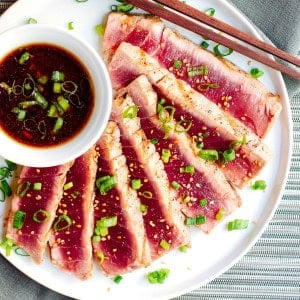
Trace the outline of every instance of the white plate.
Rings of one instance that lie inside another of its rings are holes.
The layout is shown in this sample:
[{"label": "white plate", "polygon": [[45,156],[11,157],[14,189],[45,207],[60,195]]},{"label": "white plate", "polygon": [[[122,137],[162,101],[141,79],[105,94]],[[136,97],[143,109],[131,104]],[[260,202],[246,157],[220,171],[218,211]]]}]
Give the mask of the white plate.
[{"label": "white plate", "polygon": [[[82,282],[69,275],[63,273],[50,263],[47,256],[41,266],[36,265],[27,257],[21,257],[14,254],[6,258],[16,267],[34,280],[60,293],[79,299],[118,299],[122,298],[141,299],[165,299],[173,297],[198,287],[217,277],[238,261],[250,248],[257,240],[270,220],[281,198],[285,184],[289,167],[292,145],[292,135],[291,116],[286,89],[280,74],[252,61],[251,67],[246,63],[250,60],[235,53],[229,59],[247,71],[252,67],[256,66],[264,70],[265,74],[261,79],[272,91],[280,94],[282,98],[283,110],[280,117],[267,137],[266,142],[273,151],[273,158],[258,178],[266,180],[268,186],[265,192],[251,191],[247,188],[240,193],[243,199],[243,204],[241,208],[225,220],[210,234],[206,235],[198,231],[192,231],[192,249],[185,253],[174,251],[157,261],[147,268],[135,271],[125,275],[120,283],[116,284],[109,278],[105,278],[95,266],[93,276],[90,280]],[[69,21],[73,21],[74,27],[73,33],[92,45],[99,51],[99,39],[94,30],[95,25],[100,23],[112,4],[119,4],[112,0],[90,0],[86,2],[79,3],[74,0],[19,0],[0,17],[0,31],[25,23],[28,18],[33,17],[40,23],[50,24],[66,28]],[[190,3],[203,10],[213,6],[216,10],[216,17],[259,37],[252,25],[235,9],[225,1],[217,0],[186,0]],[[169,278],[161,285],[150,285],[145,278],[145,273],[162,267],[167,267],[171,270]],[[245,218],[252,221],[248,229],[234,232],[227,232],[225,225],[230,218]],[[182,33],[200,43],[201,38],[184,31]],[[6,204],[0,203],[0,217],[2,222]],[[5,164],[0,160],[0,165]]]}]

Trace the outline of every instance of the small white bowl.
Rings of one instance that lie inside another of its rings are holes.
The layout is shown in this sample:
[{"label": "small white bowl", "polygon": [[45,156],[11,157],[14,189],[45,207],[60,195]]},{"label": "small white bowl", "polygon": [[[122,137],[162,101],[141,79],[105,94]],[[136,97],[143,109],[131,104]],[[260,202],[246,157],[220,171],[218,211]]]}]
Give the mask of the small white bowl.
[{"label": "small white bowl", "polygon": [[94,89],[94,106],[89,118],[84,127],[76,135],[65,142],[54,146],[44,147],[46,146],[39,147],[27,145],[16,141],[0,128],[0,156],[21,165],[36,167],[48,167],[62,164],[72,160],[80,156],[96,143],[103,132],[107,124],[111,110],[112,102],[112,90],[110,78],[105,65],[99,54],[93,47],[73,35],[66,30],[45,25],[35,24],[28,24],[7,30],[0,35],[0,61],[13,51],[25,45],[42,44],[48,44],[60,47],[68,51],[79,60],[89,74],[92,85]]}]

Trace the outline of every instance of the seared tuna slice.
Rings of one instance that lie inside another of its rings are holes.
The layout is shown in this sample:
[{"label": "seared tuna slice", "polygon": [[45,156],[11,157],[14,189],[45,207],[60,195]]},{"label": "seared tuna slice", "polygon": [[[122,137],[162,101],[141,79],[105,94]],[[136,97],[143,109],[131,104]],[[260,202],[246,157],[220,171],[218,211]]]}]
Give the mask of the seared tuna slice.
[{"label": "seared tuna slice", "polygon": [[60,199],[61,199],[66,178],[67,172],[74,162],[71,162],[60,166],[45,168],[22,167],[16,191],[12,199],[11,209],[9,216],[7,232],[6,236],[14,241],[13,242],[26,251],[36,263],[41,263],[44,252],[51,232],[51,228]]},{"label": "seared tuna slice", "polygon": [[[110,57],[116,48],[122,41],[130,43],[139,47],[157,59],[160,65],[165,68],[174,73],[174,75],[190,84],[197,91],[203,93],[203,95],[242,122],[256,134],[260,137],[264,137],[278,116],[281,110],[280,97],[271,93],[261,82],[239,69],[227,60],[217,57],[212,53],[198,46],[174,32],[170,29],[160,25],[158,19],[141,15],[139,21],[137,16],[132,16],[114,13],[109,16],[104,37],[103,48],[103,53]],[[150,47],[148,41],[152,41]],[[113,40],[109,37],[114,36]]]},{"label": "seared tuna slice", "polygon": [[75,160],[74,164],[68,172],[62,198],[59,204],[52,229],[52,233],[49,241],[51,261],[64,271],[73,274],[77,277],[82,280],[88,279],[92,272],[92,264],[93,258],[91,240],[93,232],[93,208],[94,186],[97,167],[97,158],[95,148],[91,149]]},{"label": "seared tuna slice", "polygon": [[141,209],[143,213],[144,224],[151,251],[151,258],[156,259],[171,250],[181,246],[190,244],[190,234],[188,229],[184,224],[184,216],[181,211],[179,203],[176,198],[176,192],[170,188],[167,176],[164,170],[164,167],[159,155],[155,150],[154,146],[146,137],[140,126],[140,122],[139,118],[125,115],[136,106],[131,98],[127,96],[115,99],[111,117],[119,126],[121,133],[121,141],[123,152],[126,157],[127,164],[129,167],[129,175],[132,187],[137,190],[139,198],[141,202]]},{"label": "seared tuna slice", "polygon": [[93,243],[93,251],[99,266],[105,274],[110,275],[122,274],[146,265],[150,262],[149,250],[144,228],[142,214],[140,210],[140,206],[136,191],[130,189],[128,176],[129,174],[125,158],[121,158],[123,154],[114,157],[114,153],[122,153],[121,146],[119,139],[119,130],[117,126],[114,122],[109,122],[106,130],[98,142],[96,148],[99,155],[97,176],[96,177],[96,193],[94,203],[94,234],[92,239]]},{"label": "seared tuna slice", "polygon": [[[218,162],[222,171],[233,184],[241,188],[254,177],[257,176],[262,169],[269,160],[271,155],[266,145],[262,143],[261,139],[258,137],[241,122],[222,110],[215,104],[208,100],[202,95],[194,90],[185,82],[176,78],[170,71],[166,73],[155,71],[161,68],[150,56],[148,60],[142,50],[123,42],[116,52],[111,63],[113,67],[111,74],[118,74],[122,79],[123,70],[127,70],[127,65],[136,66],[135,68],[142,74],[146,74],[159,98],[165,100],[167,105],[174,107],[175,111],[174,116],[175,120],[180,124],[185,120],[189,128],[187,132],[195,140],[198,145],[201,143],[204,150],[214,150],[218,151]],[[138,79],[133,86],[132,83],[129,87],[135,94],[138,91],[145,94],[147,84]],[[157,102],[145,103],[152,114],[156,113],[157,106]],[[157,78],[158,73],[163,74],[158,81]],[[133,54],[131,57],[127,53]],[[229,158],[228,155],[235,156]],[[147,69],[143,67],[148,65]],[[149,96],[148,99],[154,99]],[[143,86],[135,86],[139,84]],[[139,63],[143,60],[142,64]]]},{"label": "seared tuna slice", "polygon": [[[187,217],[186,221],[198,219],[197,224],[206,232],[210,231],[217,223],[220,219],[220,215],[224,216],[229,214],[237,208],[240,204],[240,197],[233,188],[216,165],[205,161],[196,156],[193,150],[189,139],[183,134],[169,132],[166,138],[166,132],[163,128],[162,124],[155,115],[151,115],[151,110],[148,111],[149,103],[153,103],[157,102],[157,94],[154,92],[149,83],[140,85],[139,80],[143,81],[144,77],[136,80],[125,89],[120,92],[130,95],[134,102],[139,108],[138,114],[140,118],[141,127],[148,140],[152,141],[164,164],[164,169],[166,173],[170,184],[173,189],[181,199],[182,203],[182,210]],[[130,120],[125,122],[129,124]]]}]

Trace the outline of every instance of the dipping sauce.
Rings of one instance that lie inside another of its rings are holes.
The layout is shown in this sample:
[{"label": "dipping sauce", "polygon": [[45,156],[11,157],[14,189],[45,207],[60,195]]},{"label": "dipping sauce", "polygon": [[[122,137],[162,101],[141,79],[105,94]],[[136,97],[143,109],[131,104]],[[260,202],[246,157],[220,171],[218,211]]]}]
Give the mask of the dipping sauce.
[{"label": "dipping sauce", "polygon": [[91,114],[94,103],[94,94],[90,79],[84,67],[79,60],[70,53],[60,47],[46,44],[33,44],[14,51],[7,55],[0,63],[0,127],[10,136],[20,142],[36,147],[51,146],[63,143],[72,138],[85,126]]}]

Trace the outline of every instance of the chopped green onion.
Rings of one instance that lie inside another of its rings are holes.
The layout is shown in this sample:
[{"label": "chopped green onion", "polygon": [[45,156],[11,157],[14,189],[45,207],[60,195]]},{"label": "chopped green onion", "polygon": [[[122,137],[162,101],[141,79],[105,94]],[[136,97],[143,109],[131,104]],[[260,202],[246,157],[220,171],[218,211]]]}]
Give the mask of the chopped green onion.
[{"label": "chopped green onion", "polygon": [[175,107],[171,106],[162,106],[159,112],[159,119],[162,123],[166,123],[170,122],[173,119],[175,111],[176,111]]},{"label": "chopped green onion", "polygon": [[53,132],[56,133],[62,128],[64,120],[62,119],[64,118],[58,117],[56,120],[56,121],[53,128]]},{"label": "chopped green onion", "polygon": [[176,69],[180,69],[182,66],[182,61],[178,60],[174,60],[173,67]]},{"label": "chopped green onion", "polygon": [[191,67],[187,68],[188,76],[189,78],[194,77],[199,75],[203,75],[204,76],[208,75],[208,67],[206,66],[200,66],[196,67]]},{"label": "chopped green onion", "polygon": [[206,10],[205,9],[205,13],[210,16],[214,16],[215,12],[215,8],[210,8]]},{"label": "chopped green onion", "polygon": [[38,80],[39,83],[45,85],[48,81],[48,77],[44,75],[43,75],[39,77]]},{"label": "chopped green onion", "polygon": [[104,195],[112,189],[117,183],[116,176],[110,176],[109,175],[101,177],[96,180],[96,185],[99,190],[100,194],[103,195]]},{"label": "chopped green onion", "polygon": [[149,283],[154,284],[158,284],[156,283],[163,284],[165,280],[169,275],[170,271],[170,270],[166,268],[163,268],[161,269],[147,273],[146,277]]},{"label": "chopped green onion", "polygon": [[65,77],[64,73],[59,71],[53,71],[51,76],[51,80],[54,82],[63,82]]},{"label": "chopped green onion", "polygon": [[228,231],[244,229],[246,229],[248,226],[249,221],[247,220],[239,219],[235,219],[235,220],[228,222],[227,227]]},{"label": "chopped green onion", "polygon": [[224,218],[225,214],[225,212],[226,212],[224,208],[220,208],[217,213],[216,216],[216,220],[220,221],[221,220]]},{"label": "chopped green onion", "polygon": [[117,5],[111,5],[111,11],[116,12],[122,12],[127,13],[134,9],[134,6],[130,4],[127,4],[125,1],[123,4]]},{"label": "chopped green onion", "polygon": [[48,116],[54,118],[58,117],[58,111],[56,105],[52,104],[49,109],[47,115]]},{"label": "chopped green onion", "polygon": [[206,216],[204,215],[198,215],[200,216],[191,217],[187,217],[185,220],[185,225],[189,226],[196,225],[201,225],[206,223]]},{"label": "chopped green onion", "polygon": [[137,105],[133,105],[126,108],[126,109],[123,113],[123,118],[127,118],[132,119],[138,116],[137,115],[139,109]]},{"label": "chopped green onion", "polygon": [[250,188],[253,190],[265,190],[267,186],[265,180],[256,180],[255,182],[250,184]]},{"label": "chopped green onion", "polygon": [[143,204],[140,204],[140,211],[144,214],[148,213],[147,212],[148,206]]},{"label": "chopped green onion", "polygon": [[74,23],[75,22],[71,21],[69,22],[68,23],[68,30],[73,30],[74,28]]},{"label": "chopped green onion", "polygon": [[175,132],[180,133],[188,132],[192,125],[192,120],[184,119],[179,120],[181,121],[176,122],[175,128]]},{"label": "chopped green onion", "polygon": [[99,227],[113,227],[117,225],[117,220],[118,220],[117,216],[113,216],[111,217],[103,217],[99,220],[97,221],[96,226]]},{"label": "chopped green onion", "polygon": [[[219,44],[217,44],[217,45],[213,47],[213,50],[216,55],[216,56],[223,57],[227,56],[233,53],[233,49],[229,48],[227,48]],[[224,47],[223,52],[222,49],[220,49],[220,47]]]},{"label": "chopped green onion", "polygon": [[63,214],[59,216],[57,220],[54,224],[53,227],[55,231],[61,231],[68,228],[72,225],[72,219],[68,216],[64,214]]},{"label": "chopped green onion", "polygon": [[180,252],[185,253],[187,252],[188,248],[186,245],[182,245],[184,246],[180,246],[178,249]]},{"label": "chopped green onion", "polygon": [[70,107],[69,101],[67,99],[60,95],[57,99],[59,105],[63,110],[64,112],[67,111]]},{"label": "chopped green onion", "polygon": [[141,179],[134,179],[132,180],[131,181],[131,185],[132,189],[136,190],[140,189],[142,185],[141,183]]},{"label": "chopped green onion", "polygon": [[233,148],[229,148],[228,150],[223,151],[223,153],[222,153],[225,163],[230,162],[234,160],[236,156],[235,155],[235,150]]},{"label": "chopped green onion", "polygon": [[200,200],[199,203],[200,207],[206,207],[207,205],[207,199],[204,198]]},{"label": "chopped green onion", "polygon": [[194,166],[188,165],[189,166],[181,167],[180,168],[180,173],[185,173],[194,174],[195,170]]},{"label": "chopped green onion", "polygon": [[12,239],[6,238],[1,242],[0,247],[1,247],[5,249],[5,254],[6,256],[10,256],[11,252],[11,250],[13,250],[16,246],[13,241]]},{"label": "chopped green onion", "polygon": [[212,88],[213,89],[219,88],[219,84],[217,83],[208,83],[204,82],[206,83],[200,83],[197,87],[199,91],[204,92],[205,92]]},{"label": "chopped green onion", "polygon": [[13,228],[17,229],[21,229],[23,227],[26,215],[26,212],[25,212],[21,210],[17,210],[14,215],[13,222]]},{"label": "chopped green onion", "polygon": [[209,43],[205,41],[202,41],[201,46],[202,48],[207,49],[209,47]]},{"label": "chopped green onion", "polygon": [[211,149],[206,149],[208,150],[202,149],[200,149],[199,154],[199,156],[203,159],[207,161],[214,161],[218,160],[219,157],[218,152],[218,151]]},{"label": "chopped green onion", "polygon": [[113,283],[119,284],[123,278],[121,275],[116,275],[113,280],[115,282]]},{"label": "chopped green onion", "polygon": [[92,242],[95,243],[97,243],[101,241],[101,236],[99,235],[94,235],[92,238]]},{"label": "chopped green onion", "polygon": [[48,102],[40,92],[36,89],[35,89],[33,93],[34,98],[43,109],[46,109],[48,105]]},{"label": "chopped green onion", "polygon": [[171,151],[168,149],[162,149],[162,151],[161,158],[164,163],[168,163],[170,159],[171,155]]},{"label": "chopped green onion", "polygon": [[9,196],[8,197],[12,195],[12,191],[10,186],[6,180],[2,180],[1,182],[1,186],[0,187],[2,191],[3,191],[5,196]]},{"label": "chopped green onion", "polygon": [[151,143],[155,145],[156,144],[158,143],[158,139],[156,138],[152,138],[150,141]]},{"label": "chopped green onion", "polygon": [[36,24],[37,22],[38,21],[34,18],[31,17],[26,20],[26,24]]},{"label": "chopped green onion", "polygon": [[42,189],[42,183],[40,182],[35,182],[33,185],[33,190],[38,191]]},{"label": "chopped green onion", "polygon": [[71,181],[67,183],[65,183],[63,187],[64,191],[72,188],[73,186],[73,182]]},{"label": "chopped green onion", "polygon": [[237,149],[239,146],[244,145],[247,143],[247,139],[246,135],[243,135],[242,140],[239,141],[239,140],[231,142],[229,147],[235,149]]},{"label": "chopped green onion", "polygon": [[15,253],[20,256],[28,256],[30,255],[21,248],[16,246],[14,248]]},{"label": "chopped green onion", "polygon": [[31,185],[31,183],[29,181],[25,181],[18,184],[17,189],[17,196],[21,198],[25,196],[25,195],[29,189]]},{"label": "chopped green onion", "polygon": [[19,64],[22,65],[29,60],[30,56],[30,53],[28,52],[23,52],[18,61]]},{"label": "chopped green onion", "polygon": [[48,221],[50,217],[50,213],[44,210],[40,209],[40,210],[35,211],[33,215],[33,220],[38,223],[40,223]]},{"label": "chopped green onion", "polygon": [[165,250],[170,250],[171,245],[167,241],[163,239],[163,240],[160,241],[160,246]]},{"label": "chopped green onion", "polygon": [[105,31],[105,26],[102,24],[98,24],[95,26],[95,30],[98,36],[103,36]]},{"label": "chopped green onion", "polygon": [[60,94],[62,89],[62,84],[59,82],[54,82],[53,87],[53,93],[58,94]]},{"label": "chopped green onion", "polygon": [[263,71],[258,68],[252,68],[250,71],[250,75],[255,78],[257,78],[261,77],[264,73]]},{"label": "chopped green onion", "polygon": [[178,182],[174,181],[173,182],[172,180],[171,185],[174,189],[179,190],[181,186]]}]

